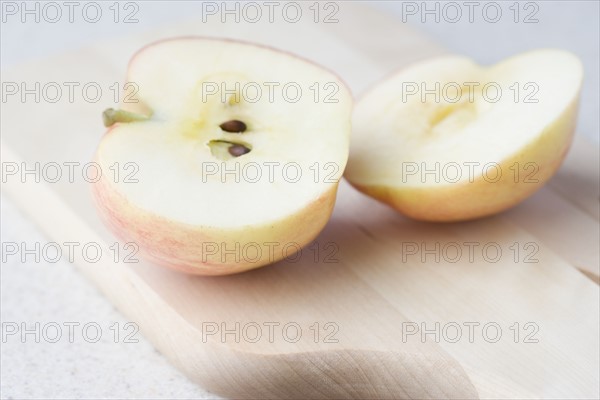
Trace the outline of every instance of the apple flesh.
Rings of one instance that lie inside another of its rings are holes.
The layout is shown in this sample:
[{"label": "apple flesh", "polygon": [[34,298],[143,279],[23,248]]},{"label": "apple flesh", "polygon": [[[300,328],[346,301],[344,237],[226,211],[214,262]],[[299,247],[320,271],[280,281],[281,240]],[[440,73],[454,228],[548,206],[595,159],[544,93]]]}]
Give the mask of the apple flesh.
[{"label": "apple flesh", "polygon": [[[133,102],[123,103],[121,110],[107,110],[102,117],[109,128],[98,147],[95,158],[104,172],[120,169],[120,180],[112,173],[103,173],[102,179],[92,187],[97,206],[104,221],[123,241],[137,243],[142,254],[155,263],[193,274],[214,275],[231,274],[266,265],[292,255],[317,236],[331,216],[338,185],[348,157],[352,99],[349,91],[336,75],[303,59],[269,48],[235,41],[199,38],[181,38],[154,43],[139,51],[130,62],[127,80],[134,83],[138,89]],[[264,82],[282,85],[292,82],[304,91],[301,97],[268,96]],[[332,82],[338,89],[335,103],[317,102],[309,88]],[[336,164],[337,170],[323,179],[323,166],[326,162]],[[264,89],[262,95],[249,97],[249,90],[258,85]]]},{"label": "apple flesh", "polygon": [[345,177],[357,189],[391,206],[400,212],[415,219],[430,221],[461,221],[495,214],[519,203],[540,188],[556,172],[568,150],[574,130],[583,71],[579,60],[569,53],[557,50],[538,50],[515,56],[491,67],[481,67],[465,57],[445,56],[415,64],[395,74],[368,92],[357,104],[353,118],[350,155]]}]

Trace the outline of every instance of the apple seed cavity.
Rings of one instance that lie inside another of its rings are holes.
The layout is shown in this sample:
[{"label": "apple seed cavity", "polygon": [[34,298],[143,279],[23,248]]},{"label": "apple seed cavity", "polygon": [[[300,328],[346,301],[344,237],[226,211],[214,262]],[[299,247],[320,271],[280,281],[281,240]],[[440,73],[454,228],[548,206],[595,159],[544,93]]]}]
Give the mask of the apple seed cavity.
[{"label": "apple seed cavity", "polygon": [[149,119],[149,117],[144,115],[131,112],[123,110],[117,110],[110,108],[104,111],[102,115],[104,127],[109,127],[118,122],[126,122],[124,123],[139,121],[144,121]]},{"label": "apple seed cavity", "polygon": [[220,128],[224,131],[232,133],[241,133],[245,131],[246,131],[247,127],[245,123],[241,121],[237,120],[231,120],[226,122],[225,122],[220,125]]}]

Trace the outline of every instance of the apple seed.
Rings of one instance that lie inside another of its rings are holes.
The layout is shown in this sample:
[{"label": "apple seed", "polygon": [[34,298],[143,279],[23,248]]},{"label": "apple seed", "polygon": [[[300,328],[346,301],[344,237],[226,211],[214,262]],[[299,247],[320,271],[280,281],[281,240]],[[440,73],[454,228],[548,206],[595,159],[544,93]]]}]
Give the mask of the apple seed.
[{"label": "apple seed", "polygon": [[245,131],[246,131],[247,127],[245,123],[241,121],[237,120],[231,120],[221,124],[220,127],[223,130],[227,132],[234,133],[241,133]]},{"label": "apple seed", "polygon": [[238,144],[232,144],[234,145],[230,146],[228,150],[231,155],[235,157],[238,157],[247,153],[250,152],[250,149],[242,145]]},{"label": "apple seed", "polygon": [[251,151],[251,146],[242,144],[223,140],[212,140],[208,142],[208,144],[212,155],[217,158],[223,160],[227,160],[244,155]]}]

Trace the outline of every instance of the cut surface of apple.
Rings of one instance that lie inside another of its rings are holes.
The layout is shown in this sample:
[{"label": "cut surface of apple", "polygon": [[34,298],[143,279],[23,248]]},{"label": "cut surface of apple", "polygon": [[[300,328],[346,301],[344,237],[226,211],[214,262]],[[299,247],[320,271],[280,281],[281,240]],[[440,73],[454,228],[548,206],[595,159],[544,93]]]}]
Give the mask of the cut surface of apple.
[{"label": "cut surface of apple", "polygon": [[[265,265],[290,256],[317,236],[329,218],[334,204],[338,182],[344,170],[348,155],[352,98],[344,83],[332,73],[298,57],[269,48],[235,41],[203,38],[180,38],[154,43],[140,50],[130,62],[127,79],[138,89],[132,101],[122,103],[122,110],[106,110],[103,121],[110,127],[98,147],[96,158],[104,173],[101,181],[94,185],[96,202],[105,221],[123,240],[137,243],[144,254],[157,263],[192,273],[215,275],[235,273]],[[120,179],[115,179],[114,169],[120,169]],[[325,89],[334,94],[326,98],[322,94]]]},{"label": "cut surface of apple", "polygon": [[541,187],[557,170],[569,147],[574,129],[583,71],[579,60],[572,54],[558,50],[537,50],[512,57],[493,66],[483,68],[464,56],[446,56],[424,61],[405,68],[377,85],[359,100],[354,112],[349,163],[345,175],[353,186],[413,218],[432,221],[448,221],[465,220],[493,214],[517,204]]}]

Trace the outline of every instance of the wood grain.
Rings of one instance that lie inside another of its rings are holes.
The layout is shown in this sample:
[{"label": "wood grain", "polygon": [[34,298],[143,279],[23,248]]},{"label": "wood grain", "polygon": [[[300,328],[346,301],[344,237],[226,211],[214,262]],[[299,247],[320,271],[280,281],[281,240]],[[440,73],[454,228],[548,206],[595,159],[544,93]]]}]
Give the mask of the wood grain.
[{"label": "wood grain", "polygon": [[[598,148],[577,139],[563,168],[549,185],[513,210],[498,216],[468,223],[442,225],[412,222],[342,183],[333,217],[312,248],[335,244],[335,262],[314,261],[314,250],[304,250],[299,260],[282,262],[250,273],[218,278],[189,277],[145,263],[127,264],[103,260],[92,264],[79,257],[75,263],[129,319],[136,322],[159,350],[193,380],[220,395],[239,398],[592,398],[598,394],[599,286],[578,270],[593,278],[599,275]],[[292,51],[334,70],[359,94],[379,78],[407,63],[445,51],[389,17],[350,1],[341,4],[338,24],[217,25],[196,20],[126,38],[115,40],[3,72],[4,81],[31,82],[99,82],[103,88],[124,79],[127,60],[138,48],[151,41],[169,36],[193,34],[242,38]],[[103,130],[99,114],[108,105],[62,100],[54,104],[10,101],[2,105],[2,157],[4,162],[90,161]],[[48,184],[10,180],[2,187],[54,241],[99,242],[106,248],[115,241],[99,221],[91,203],[89,184],[84,182]],[[491,263],[480,250],[458,261],[410,252],[415,247],[428,248],[473,242],[501,247],[505,255]],[[302,332],[297,342],[279,332],[269,341],[266,326],[287,326]],[[535,263],[513,255],[510,246],[534,243]],[[502,338],[493,343],[480,332],[485,324],[501,326]],[[461,326],[463,338],[454,344],[448,334],[455,325]],[[261,341],[247,340],[251,328],[262,327]],[[467,324],[479,324],[473,339],[469,341]],[[440,325],[440,337],[422,332]],[[223,335],[224,328],[238,332]]]}]

